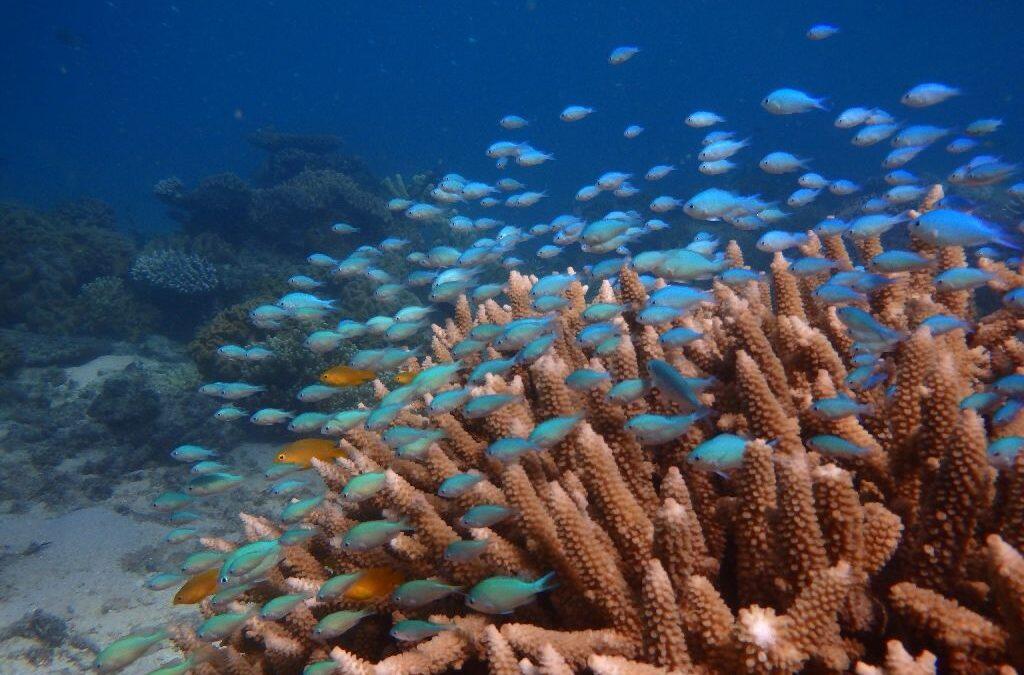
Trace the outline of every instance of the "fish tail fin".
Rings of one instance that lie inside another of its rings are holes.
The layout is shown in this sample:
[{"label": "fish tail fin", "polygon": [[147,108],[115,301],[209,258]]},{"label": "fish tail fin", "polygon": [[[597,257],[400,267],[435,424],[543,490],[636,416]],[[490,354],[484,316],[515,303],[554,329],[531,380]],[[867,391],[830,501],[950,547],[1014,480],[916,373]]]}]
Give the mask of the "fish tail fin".
[{"label": "fish tail fin", "polygon": [[826,97],[822,97],[814,100],[814,107],[821,110],[826,111],[830,110],[830,105],[828,100]]},{"label": "fish tail fin", "polygon": [[992,227],[993,237],[993,241],[998,244],[1012,249],[1018,251],[1024,250],[1022,243],[1018,237],[996,226]]},{"label": "fish tail fin", "polygon": [[557,588],[560,585],[556,579],[556,573],[552,571],[537,579],[533,584],[537,593]]},{"label": "fish tail fin", "polygon": [[697,421],[706,418],[711,415],[712,409],[706,406],[702,406],[694,411],[693,415],[694,421]]}]

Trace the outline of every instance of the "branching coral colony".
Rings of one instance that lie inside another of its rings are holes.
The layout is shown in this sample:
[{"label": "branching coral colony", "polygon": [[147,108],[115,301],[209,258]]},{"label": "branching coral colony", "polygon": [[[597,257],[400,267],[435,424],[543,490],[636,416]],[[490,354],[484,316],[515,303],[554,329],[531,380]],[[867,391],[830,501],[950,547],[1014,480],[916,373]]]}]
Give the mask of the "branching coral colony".
[{"label": "branching coral colony", "polygon": [[[185,628],[172,630],[194,673],[436,673],[460,670],[502,673],[690,673],[858,672],[862,673],[1007,672],[1024,666],[1024,452],[1001,466],[989,461],[990,443],[1024,433],[1024,416],[997,412],[1003,397],[965,398],[1024,368],[1019,312],[1009,306],[976,318],[971,291],[942,291],[933,286],[934,269],[887,274],[892,282],[871,293],[863,309],[897,336],[864,371],[853,357],[850,321],[810,294],[829,274],[799,277],[777,253],[768,277],[731,285],[713,282],[714,302],[701,305],[674,324],[702,334],[684,346],[664,345],[657,329],[636,320],[649,295],[632,269],[621,269],[617,290],[605,280],[590,293],[595,303],[621,303],[620,339],[596,350],[575,339],[585,325],[586,287],[575,281],[564,291],[570,305],[556,314],[553,346],[533,362],[518,362],[503,376],[480,373],[473,397],[511,393],[505,404],[479,417],[430,405],[442,392],[414,390],[392,424],[444,432],[416,460],[396,455],[386,434],[357,425],[344,434],[338,460],[311,460],[326,484],[326,495],[273,520],[242,513],[246,540],[262,552],[247,562],[238,543],[205,538],[205,547],[239,559],[247,585],[202,604],[204,616],[237,617],[224,631]],[[608,398],[612,385],[648,376],[650,365],[663,360],[702,386],[698,401],[713,411],[671,442],[645,446],[623,426],[636,415],[686,412],[657,384],[632,401]],[[452,351],[477,327],[531,317],[531,278],[512,272],[506,288],[507,304],[458,302],[454,319],[433,329],[433,356],[405,366],[415,372],[455,361]],[[399,581],[429,579],[468,591],[485,578],[514,577],[531,582],[553,570],[558,586],[503,615],[472,609],[476,600],[420,583],[418,602],[389,593]],[[567,419],[568,436],[500,462],[492,445],[497,439],[533,438],[538,424],[553,418]],[[841,237],[811,235],[802,252],[851,268],[851,257]],[[402,524],[378,547],[351,546],[355,524],[383,519]],[[845,394],[869,404],[860,415],[820,415],[810,403]],[[748,439],[733,463],[718,446],[697,463],[693,449],[725,432]],[[505,505],[515,515],[495,524],[466,527],[463,516],[476,505]],[[1024,287],[1024,271],[985,259],[998,292]],[[943,268],[965,266],[963,249],[911,245]],[[506,358],[491,345],[466,359],[445,390],[462,386],[480,360]],[[383,476],[359,502],[342,494],[354,476],[381,472]],[[936,313],[970,320],[973,331],[920,323]],[[254,613],[268,599],[295,593],[301,597],[283,612]],[[583,368],[610,375],[570,388],[566,375]],[[860,260],[883,252],[876,236],[856,243]],[[725,252],[734,268],[745,268],[740,247],[732,241]],[[311,537],[279,537],[299,522],[315,529]],[[468,472],[463,489],[437,492],[444,481]],[[403,398],[377,382],[379,397]]]}]

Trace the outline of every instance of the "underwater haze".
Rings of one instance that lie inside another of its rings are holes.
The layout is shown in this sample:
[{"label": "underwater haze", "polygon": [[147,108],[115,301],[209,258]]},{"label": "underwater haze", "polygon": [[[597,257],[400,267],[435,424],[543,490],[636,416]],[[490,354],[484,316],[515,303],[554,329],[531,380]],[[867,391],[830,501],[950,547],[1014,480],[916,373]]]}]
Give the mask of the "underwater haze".
[{"label": "underwater haze", "polygon": [[[823,94],[837,110],[851,105],[895,105],[900,92],[918,82],[934,80],[961,83],[967,93],[933,120],[940,124],[970,115],[1011,116],[1023,107],[1012,85],[1024,66],[1024,53],[1013,46],[1013,30],[1022,20],[1020,3],[996,0],[976,9],[959,2],[901,2],[444,2],[440,3],[264,2],[74,2],[10,3],[4,20],[0,77],[5,122],[0,129],[0,196],[46,202],[87,194],[107,200],[144,229],[168,224],[147,194],[153,183],[171,173],[191,181],[218,169],[246,170],[257,160],[240,149],[239,138],[260,127],[340,134],[348,151],[364,157],[378,173],[454,167],[479,171],[488,165],[477,150],[497,137],[497,128],[487,124],[514,110],[536,122],[527,137],[539,145],[557,137],[563,158],[542,176],[546,185],[563,191],[585,177],[587,167],[615,163],[627,146],[653,163],[679,161],[689,152],[690,134],[679,124],[685,110],[712,107],[769,146],[806,131],[797,149],[815,158],[825,157],[856,178],[871,169],[834,134],[820,135],[825,119],[768,124],[755,104],[767,90],[790,85]],[[556,115],[563,106],[579,101],[597,106],[602,113],[583,129],[560,129]],[[607,51],[620,43],[641,45],[646,55],[624,70],[602,68]],[[843,34],[819,43],[801,37],[815,21],[838,24]],[[622,128],[636,121],[648,129],[633,145],[618,137]],[[1020,154],[1018,135],[1004,141]]]},{"label": "underwater haze", "polygon": [[100,672],[176,675],[558,674],[1008,673],[1024,671],[1024,120],[1020,2],[277,2],[80,2],[6,2],[0,27],[0,615],[0,675]]}]

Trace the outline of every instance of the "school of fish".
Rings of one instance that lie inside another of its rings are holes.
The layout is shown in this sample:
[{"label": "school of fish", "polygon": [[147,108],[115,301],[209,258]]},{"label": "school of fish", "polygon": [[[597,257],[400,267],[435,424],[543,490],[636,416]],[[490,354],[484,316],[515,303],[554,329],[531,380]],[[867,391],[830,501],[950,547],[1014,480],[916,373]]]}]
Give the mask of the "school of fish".
[{"label": "school of fish", "polygon": [[[166,545],[184,547],[203,538],[203,504],[232,489],[259,490],[278,500],[277,535],[221,551],[202,548],[183,558],[180,569],[152,576],[145,585],[154,590],[178,587],[174,603],[205,605],[210,611],[195,633],[209,643],[224,641],[253,621],[283,619],[298,606],[317,607],[343,596],[366,604],[322,614],[310,637],[329,644],[390,604],[401,609],[389,634],[397,641],[420,641],[454,628],[407,613],[453,595],[464,599],[467,612],[507,615],[558,585],[557,575],[544,569],[534,578],[492,576],[467,589],[432,579],[408,579],[385,567],[349,572],[258,604],[242,600],[282,563],[282,550],[318,536],[306,517],[325,501],[359,506],[374,497],[388,480],[385,467],[360,472],[334,494],[312,469],[320,462],[352,462],[342,438],[362,430],[376,431],[398,459],[418,463],[449,434],[438,425],[409,423],[408,410],[429,421],[448,414],[478,421],[519,403],[524,394],[487,388],[493,377],[510,377],[552,352],[558,339],[573,339],[588,355],[613,355],[625,331],[653,329],[667,355],[703,339],[686,317],[716,301],[713,285],[740,290],[765,283],[766,275],[726,254],[724,243],[737,236],[768,256],[784,255],[794,276],[813,280],[813,301],[842,321],[852,345],[844,391],[809,402],[808,412],[826,422],[872,414],[872,402],[858,393],[892,385],[882,362],[909,334],[880,322],[870,306],[899,276],[925,274],[943,291],[985,290],[1005,308],[1024,313],[1024,287],[1013,287],[987,263],[997,260],[1016,270],[1023,239],[1007,216],[931,186],[994,187],[1024,201],[1024,183],[1008,185],[1020,166],[991,153],[957,159],[1003,128],[1001,119],[950,120],[948,128],[913,121],[918,111],[970,92],[942,83],[920,83],[904,92],[886,92],[877,102],[833,111],[824,93],[785,88],[757,93],[764,116],[834,115],[834,133],[848,135],[853,151],[879,154],[878,176],[831,176],[826,157],[810,160],[780,148],[750,157],[756,137],[723,128],[727,118],[710,110],[680,110],[679,122],[693,131],[694,166],[646,165],[628,156],[617,169],[594,170],[588,182],[562,199],[529,185],[530,169],[562,157],[557,147],[541,149],[515,137],[496,141],[480,152],[495,160],[496,172],[519,169],[519,177],[485,178],[449,172],[433,185],[428,202],[394,197],[387,208],[419,224],[437,244],[420,252],[398,237],[352,247],[343,258],[312,251],[302,272],[287,279],[291,291],[250,311],[250,322],[266,332],[297,324],[308,327],[304,348],[328,356],[352,340],[364,346],[297,392],[294,409],[257,407],[266,384],[240,381],[205,383],[199,392],[224,402],[214,417],[225,422],[280,427],[297,436],[276,453],[265,476],[244,475],[231,467],[231,454],[193,445],[178,446],[169,455],[189,468],[181,489],[156,496],[152,505],[172,523]],[[639,378],[618,379],[601,368],[579,368],[564,377],[569,389],[585,394],[607,389],[607,399],[623,406],[652,395],[672,402],[673,414],[635,413],[622,428],[644,445],[656,446],[677,440],[696,424],[716,430],[715,377],[685,375],[667,359],[651,361]],[[489,318],[488,303],[502,304],[509,273],[530,275],[542,267],[553,271],[531,277],[530,305],[509,321],[479,320],[451,350],[451,362],[424,360],[425,337],[462,302],[477,307],[472,316]],[[486,456],[505,465],[556,446],[587,418],[582,409],[488,444]],[[713,186],[688,195],[653,194],[688,170],[715,180],[747,161],[779,179],[780,193],[771,197]],[[424,301],[361,322],[339,315],[330,291],[337,281],[356,277],[370,279],[382,307],[404,290],[418,294]],[[411,523],[386,512],[354,524],[328,545],[370,561],[374,551],[416,531]],[[1024,375],[1009,375],[964,399],[963,404],[1005,423],[1024,408]],[[715,432],[686,458],[696,467],[724,476],[740,465],[749,437]],[[96,661],[99,672],[117,672],[171,637],[165,629],[130,635],[105,648]],[[534,118],[547,114],[577,126],[602,113],[600,101],[502,116],[500,129],[524,134]],[[892,241],[856,265],[823,252],[813,242],[837,235],[853,242]],[[492,528],[517,515],[507,504],[469,505],[459,521],[465,529]],[[634,271],[649,295],[645,306],[631,306],[598,289],[617,287],[623,269]],[[825,456],[858,457],[870,450],[837,435],[819,434],[806,445]],[[436,493],[453,501],[486,479],[475,469],[447,476]],[[938,181],[913,174],[914,161],[922,154],[950,156],[949,174]],[[936,335],[975,328],[961,316],[937,312],[920,320]],[[536,225],[515,225],[482,213],[502,209],[508,220],[522,222],[536,205],[558,203],[568,208]],[[261,345],[221,345],[219,358],[252,362],[276,357]],[[977,257],[975,266],[944,267],[933,252],[945,246],[969,246]],[[1013,435],[991,443],[992,466],[1009,468],[1024,441]],[[319,412],[342,391],[376,382],[356,408]],[[488,544],[471,537],[451,544],[444,557],[472,561]],[[631,59],[657,58],[636,46],[611,50],[608,65],[628,70]],[[378,265],[384,255],[402,253],[414,271],[399,279]],[[835,215],[810,223],[800,209],[826,199]],[[203,651],[153,673],[187,672],[204,659]],[[340,222],[328,227],[343,243],[360,237],[359,228]],[[585,203],[601,198],[613,204],[599,218],[580,215]],[[825,40],[840,30],[822,23],[807,31],[808,40]],[[646,209],[614,206],[650,189]],[[479,237],[463,248],[445,244],[448,232]],[[575,306],[571,290],[582,285],[592,293],[584,307]],[[646,129],[631,122],[622,134],[632,140]],[[308,665],[307,672],[332,672],[331,661]],[[585,263],[552,270],[560,256]],[[579,312],[570,324],[557,320],[563,312]],[[574,336],[558,333],[565,324],[577,327]]]}]

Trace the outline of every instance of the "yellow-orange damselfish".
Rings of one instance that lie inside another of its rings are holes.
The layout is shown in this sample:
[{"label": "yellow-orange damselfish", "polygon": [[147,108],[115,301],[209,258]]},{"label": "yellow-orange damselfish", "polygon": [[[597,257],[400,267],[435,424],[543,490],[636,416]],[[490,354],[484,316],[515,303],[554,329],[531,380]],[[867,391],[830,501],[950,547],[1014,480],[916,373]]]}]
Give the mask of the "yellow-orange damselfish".
[{"label": "yellow-orange damselfish", "polygon": [[333,441],[327,439],[307,438],[295,441],[284,446],[275,458],[275,463],[291,463],[306,467],[310,466],[313,458],[324,461],[328,461],[345,455],[344,451]]},{"label": "yellow-orange damselfish", "polygon": [[356,386],[371,381],[376,378],[376,372],[369,370],[363,370],[357,369],[344,365],[339,365],[331,368],[322,373],[320,377],[320,381],[325,384],[338,387],[345,386]]},{"label": "yellow-orange damselfish", "polygon": [[414,371],[404,371],[396,374],[394,379],[397,384],[404,385],[409,384],[415,377],[418,373]]},{"label": "yellow-orange damselfish", "polygon": [[219,572],[219,567],[213,567],[190,577],[176,593],[173,599],[173,604],[177,605],[184,604],[197,604],[214,593],[217,589],[217,583]]},{"label": "yellow-orange damselfish", "polygon": [[345,598],[358,601],[369,601],[387,596],[401,583],[405,580],[404,575],[398,571],[384,567],[368,568],[344,593]]}]

